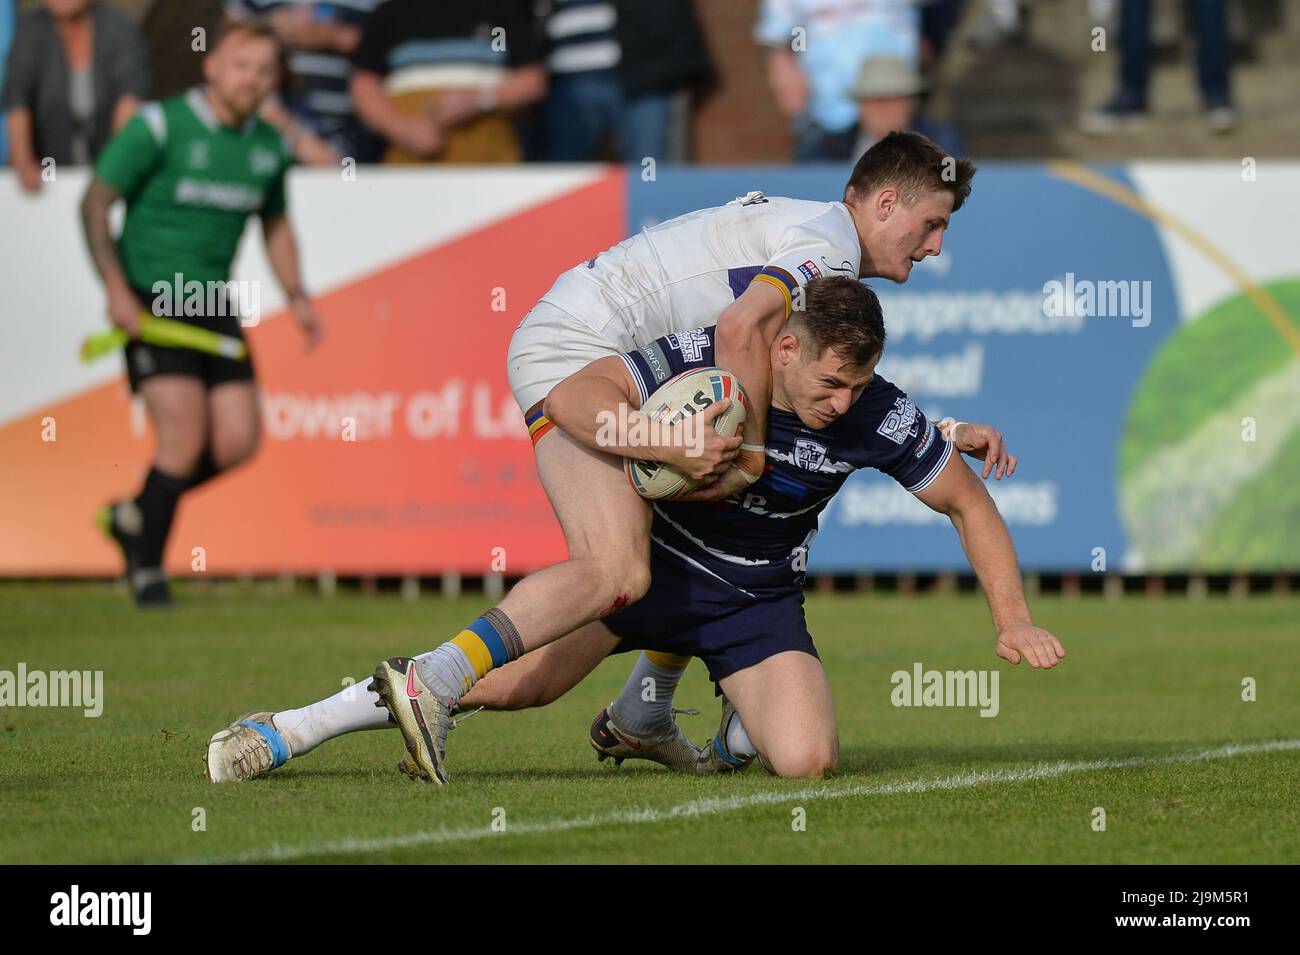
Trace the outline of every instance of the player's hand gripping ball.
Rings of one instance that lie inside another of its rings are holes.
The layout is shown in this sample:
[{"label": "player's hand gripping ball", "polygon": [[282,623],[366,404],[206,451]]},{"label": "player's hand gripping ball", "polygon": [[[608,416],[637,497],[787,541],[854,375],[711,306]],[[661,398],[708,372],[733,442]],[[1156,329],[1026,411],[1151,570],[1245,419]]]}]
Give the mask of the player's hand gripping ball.
[{"label": "player's hand gripping ball", "polygon": [[[723,437],[730,438],[740,433],[747,416],[747,399],[738,380],[732,373],[718,367],[705,367],[686,371],[668,380],[647,399],[640,410],[649,416],[653,428],[656,424],[661,428],[678,424],[725,398],[731,398],[730,406],[713,421],[714,428]],[[669,465],[658,462],[626,458],[625,469],[633,488],[643,497],[654,500],[692,491],[703,482],[685,476]]]}]

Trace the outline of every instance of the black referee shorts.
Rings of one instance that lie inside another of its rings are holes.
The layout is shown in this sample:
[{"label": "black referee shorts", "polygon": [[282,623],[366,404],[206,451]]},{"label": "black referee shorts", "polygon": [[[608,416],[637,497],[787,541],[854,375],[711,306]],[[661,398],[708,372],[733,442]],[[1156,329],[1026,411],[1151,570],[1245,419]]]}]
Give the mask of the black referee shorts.
[{"label": "black referee shorts", "polygon": [[[225,383],[235,381],[252,381],[255,377],[251,353],[246,347],[244,358],[238,359],[182,347],[174,347],[149,344],[134,339],[126,345],[125,354],[128,377],[132,393],[138,393],[141,382],[159,375],[182,375],[199,379],[208,390]],[[242,325],[234,314],[209,317],[192,316],[173,319],[246,342]],[[151,301],[154,295],[136,290],[137,295],[143,303]]]}]

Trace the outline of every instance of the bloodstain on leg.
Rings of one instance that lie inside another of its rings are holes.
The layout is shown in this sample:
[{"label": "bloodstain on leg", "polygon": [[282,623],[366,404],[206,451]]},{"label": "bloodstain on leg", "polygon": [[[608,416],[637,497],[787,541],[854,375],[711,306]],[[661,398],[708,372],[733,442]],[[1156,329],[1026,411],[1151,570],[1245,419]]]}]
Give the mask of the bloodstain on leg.
[{"label": "bloodstain on leg", "polygon": [[627,605],[629,599],[627,594],[620,594],[613,602],[610,606],[601,611],[600,616],[602,618],[622,609]]}]

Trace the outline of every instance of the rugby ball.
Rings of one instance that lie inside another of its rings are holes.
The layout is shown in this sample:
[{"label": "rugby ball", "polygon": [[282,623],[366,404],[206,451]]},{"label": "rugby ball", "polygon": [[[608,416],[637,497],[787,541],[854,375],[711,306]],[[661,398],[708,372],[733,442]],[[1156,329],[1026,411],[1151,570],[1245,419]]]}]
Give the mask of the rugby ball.
[{"label": "rugby ball", "polygon": [[[732,398],[731,406],[712,422],[715,430],[725,437],[733,437],[741,431],[747,416],[747,400],[738,380],[732,373],[718,367],[702,367],[684,372],[668,380],[649,397],[640,409],[650,417],[651,427],[673,425],[725,398]],[[625,470],[634,489],[644,498],[656,500],[691,491],[700,484],[667,465],[628,457],[625,461]]]}]

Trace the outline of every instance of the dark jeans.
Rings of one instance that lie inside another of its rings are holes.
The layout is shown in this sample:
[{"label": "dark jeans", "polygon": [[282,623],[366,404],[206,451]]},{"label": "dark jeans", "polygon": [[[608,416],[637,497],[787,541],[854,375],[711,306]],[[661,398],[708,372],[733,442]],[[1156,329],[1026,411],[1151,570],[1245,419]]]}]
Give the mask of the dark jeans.
[{"label": "dark jeans", "polygon": [[[1230,106],[1228,78],[1229,43],[1226,0],[1187,0],[1193,5],[1197,32],[1197,71],[1204,106],[1208,109]],[[1150,67],[1150,36],[1151,0],[1122,0],[1120,28],[1121,56],[1121,96],[1126,106],[1136,109],[1146,109]]]},{"label": "dark jeans", "polygon": [[670,94],[652,93],[625,99],[617,69],[568,73],[553,73],[550,77],[550,88],[545,106],[545,155],[549,161],[582,162],[597,160],[601,139],[607,134],[613,134],[616,155],[621,161],[636,163],[649,156],[661,162],[669,161]]}]

